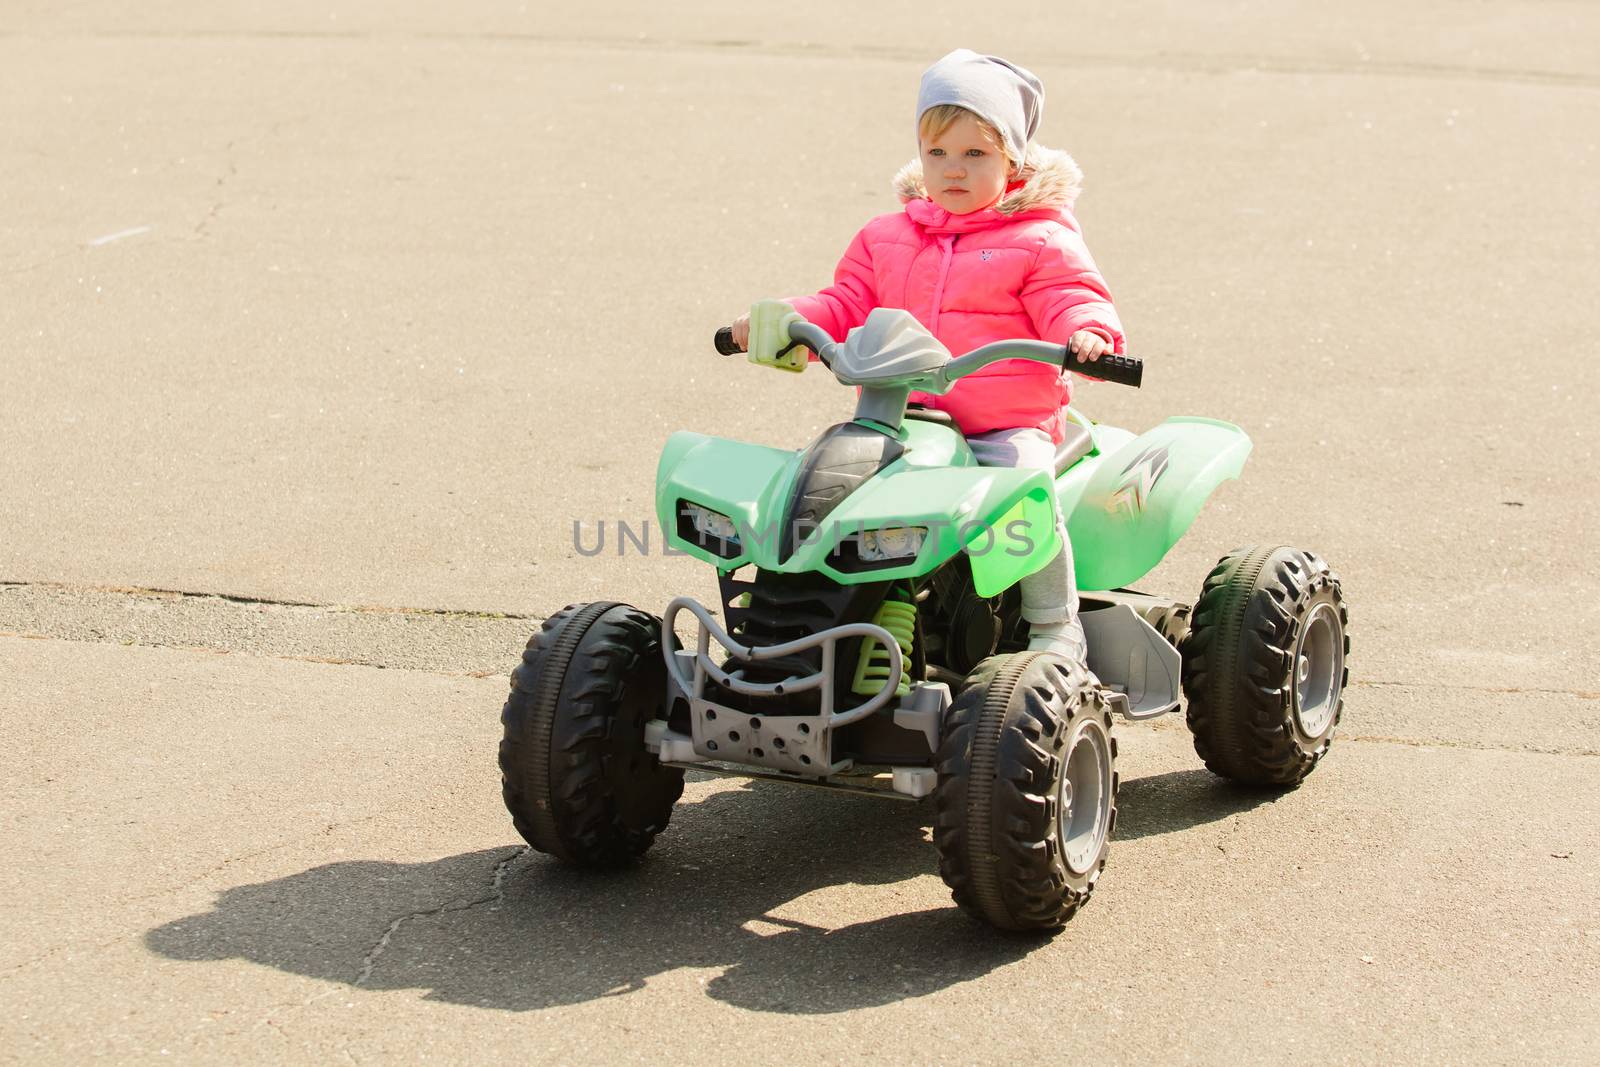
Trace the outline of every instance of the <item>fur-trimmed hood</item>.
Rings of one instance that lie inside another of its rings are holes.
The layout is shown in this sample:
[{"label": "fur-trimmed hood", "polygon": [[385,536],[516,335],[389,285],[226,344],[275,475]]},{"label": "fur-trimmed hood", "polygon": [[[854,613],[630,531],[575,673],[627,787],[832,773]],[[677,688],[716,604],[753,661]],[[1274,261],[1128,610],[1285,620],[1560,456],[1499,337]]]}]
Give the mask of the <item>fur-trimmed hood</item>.
[{"label": "fur-trimmed hood", "polygon": [[[1089,254],[1071,207],[1078,193],[1082,173],[1067,153],[1034,147],[1027,151],[1020,179],[993,207],[956,215],[926,198],[920,168],[914,164],[897,174],[896,187],[906,201],[901,210],[876,215],[859,230],[836,267],[833,284],[813,295],[788,299],[795,312],[841,342],[879,307],[905,309],[952,353],[967,352],[1003,338],[1036,338],[1062,346],[1080,330],[1093,330],[1124,352],[1123,333],[1109,294]],[[912,399],[950,414],[965,435],[1032,425],[1061,441],[1070,386],[1057,365],[1004,359],[963,378],[942,395],[914,394]]]},{"label": "fur-trimmed hood", "polygon": [[[1020,175],[1022,186],[1004,194],[991,210],[1007,215],[1040,209],[1071,209],[1081,191],[1083,175],[1081,169],[1067,152],[1030,143]],[[920,158],[913,160],[898,171],[893,180],[894,189],[902,202],[928,198]]]}]

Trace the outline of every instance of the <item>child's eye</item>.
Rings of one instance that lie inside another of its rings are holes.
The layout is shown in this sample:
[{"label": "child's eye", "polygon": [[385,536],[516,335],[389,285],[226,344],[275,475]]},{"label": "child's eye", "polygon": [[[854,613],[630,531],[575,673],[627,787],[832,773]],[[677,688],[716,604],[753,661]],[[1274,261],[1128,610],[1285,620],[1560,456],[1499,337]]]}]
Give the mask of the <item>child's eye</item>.
[{"label": "child's eye", "polygon": [[974,148],[968,150],[967,155],[974,158],[981,157],[985,154],[983,150]]},{"label": "child's eye", "polygon": [[943,156],[944,150],[940,148],[933,148],[929,150],[929,154],[933,156]]}]

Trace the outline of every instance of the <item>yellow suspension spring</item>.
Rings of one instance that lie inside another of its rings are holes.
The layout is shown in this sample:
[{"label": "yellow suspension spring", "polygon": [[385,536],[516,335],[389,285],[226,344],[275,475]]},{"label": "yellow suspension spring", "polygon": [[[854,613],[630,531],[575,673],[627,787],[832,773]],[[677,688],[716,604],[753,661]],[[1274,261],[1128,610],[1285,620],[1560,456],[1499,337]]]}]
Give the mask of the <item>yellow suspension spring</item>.
[{"label": "yellow suspension spring", "polygon": [[[904,696],[908,693],[917,611],[915,604],[891,597],[904,596],[897,587],[879,607],[872,622],[888,631],[896,639],[902,654],[903,668],[896,691],[897,696]],[[863,642],[851,689],[857,695],[870,696],[879,692],[889,677],[890,661],[888,650],[872,639],[867,639]]]}]

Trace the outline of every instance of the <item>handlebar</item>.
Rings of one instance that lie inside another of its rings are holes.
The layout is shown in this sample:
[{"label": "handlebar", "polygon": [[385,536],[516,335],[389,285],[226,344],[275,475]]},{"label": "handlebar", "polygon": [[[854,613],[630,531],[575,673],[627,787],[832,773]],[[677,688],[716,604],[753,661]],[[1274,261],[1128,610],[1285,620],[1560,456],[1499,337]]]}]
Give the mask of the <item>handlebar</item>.
[{"label": "handlebar", "polygon": [[[1005,358],[1029,358],[1041,362],[1056,362],[1062,369],[1093,379],[1139,388],[1142,384],[1143,360],[1135,357],[1108,353],[1093,361],[1078,361],[1066,346],[1043,342],[1018,340],[997,342],[977,349],[950,362],[972,365],[970,371]],[[804,321],[792,324],[790,336],[794,343],[810,346],[825,365],[832,365],[829,356],[833,343],[819,327]],[[714,345],[717,352],[725,356],[737,355],[743,351],[734,344],[731,326],[724,326],[715,332]],[[964,365],[959,373],[970,373]]]},{"label": "handlebar", "polygon": [[[802,320],[792,324],[790,328],[791,345],[783,350],[802,345],[809,347],[823,364],[831,369],[832,340],[821,328]],[[713,341],[715,349],[720,355],[729,356],[743,354],[745,350],[738,347],[734,341],[731,326],[725,326],[716,330]]]},{"label": "handlebar", "polygon": [[1080,362],[1063,346],[1063,369],[1090,378],[1138,388],[1142,385],[1143,361],[1139,358],[1109,353],[1101,355],[1097,360]]}]

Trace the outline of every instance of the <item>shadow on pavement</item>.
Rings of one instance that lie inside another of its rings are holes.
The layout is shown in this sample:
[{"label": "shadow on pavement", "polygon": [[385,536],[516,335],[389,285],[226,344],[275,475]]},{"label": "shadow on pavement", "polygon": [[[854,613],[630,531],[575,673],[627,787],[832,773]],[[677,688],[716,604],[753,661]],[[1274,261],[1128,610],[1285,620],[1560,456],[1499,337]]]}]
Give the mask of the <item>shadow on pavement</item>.
[{"label": "shadow on pavement", "polygon": [[[715,969],[704,986],[711,997],[755,1011],[828,1013],[920,996],[988,973],[1046,943],[1042,938],[999,935],[950,906],[822,928],[772,915],[784,905],[816,890],[848,884],[885,885],[936,874],[936,856],[924,833],[926,808],[754,783],[678,807],[668,831],[637,869],[610,874],[581,871],[511,847],[473,852],[424,863],[336,862],[273,881],[223,891],[211,912],[173,921],[146,934],[146,946],[168,958],[192,961],[241,958],[290,972],[371,989],[426,989],[430,999],[515,1011],[574,1004],[640,989],[651,978],[683,967]],[[883,896],[859,894],[840,898],[882,912]],[[494,872],[507,863],[495,889]]]},{"label": "shadow on pavement", "polygon": [[[679,807],[668,831],[637,869],[609,874],[580,871],[510,846],[420,863],[350,861],[327,864],[282,879],[225,890],[211,911],[171,922],[146,934],[147,947],[168,958],[193,961],[239,958],[298,974],[373,990],[426,989],[428,998],[515,1012],[566,1005],[637,991],[650,979],[684,967],[715,970],[704,989],[718,1000],[751,1010],[800,1014],[838,1012],[916,997],[983,976],[1045,944],[1048,939],[995,932],[950,906],[822,927],[783,918],[784,906],[814,891],[850,884],[883,886],[936,875],[936,857],[924,834],[929,808],[752,782]],[[1142,837],[1219,819],[1271,798],[1239,791],[1201,770],[1128,781],[1122,786],[1118,838]],[[833,899],[882,913],[887,897],[879,894],[839,894]]]},{"label": "shadow on pavement", "polygon": [[1182,831],[1203,824],[1220,820],[1273,802],[1281,794],[1276,791],[1236,785],[1202,768],[1164,773],[1121,782],[1117,795],[1118,813],[1112,856],[1116,841]]}]

